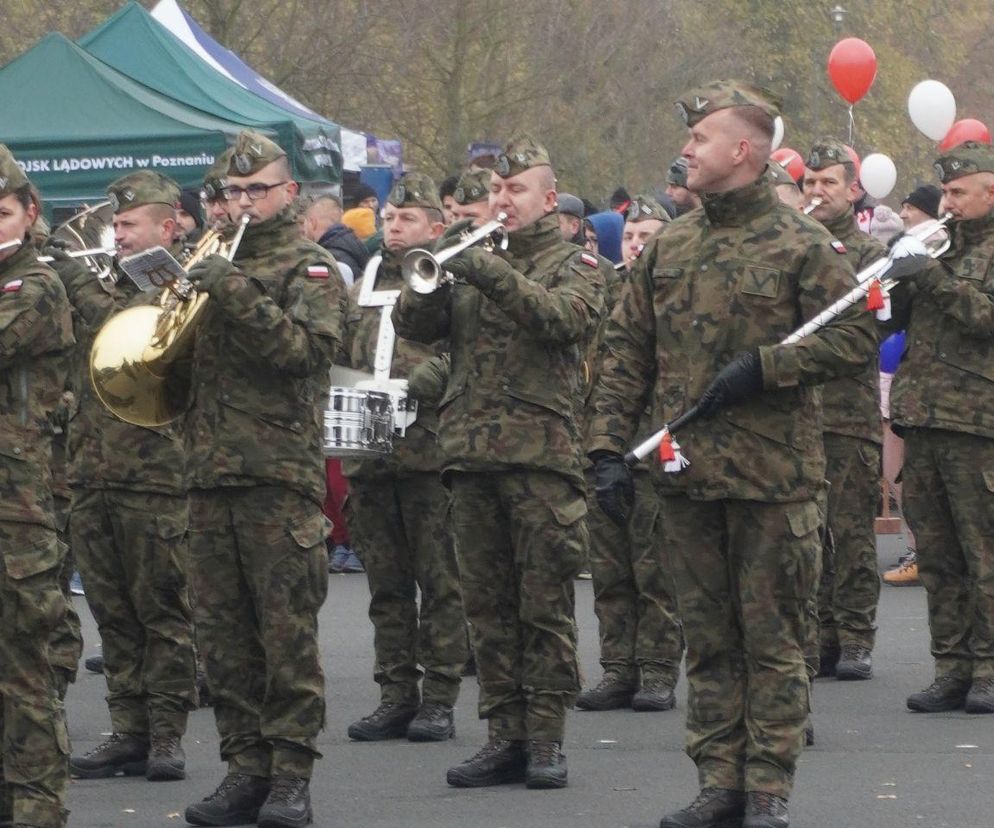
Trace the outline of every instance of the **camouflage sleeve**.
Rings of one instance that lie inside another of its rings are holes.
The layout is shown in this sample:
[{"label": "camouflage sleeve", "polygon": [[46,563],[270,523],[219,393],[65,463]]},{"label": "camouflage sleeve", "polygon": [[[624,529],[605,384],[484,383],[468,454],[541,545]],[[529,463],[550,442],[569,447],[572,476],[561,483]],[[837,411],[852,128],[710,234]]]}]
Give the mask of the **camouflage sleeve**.
[{"label": "camouflage sleeve", "polygon": [[450,367],[450,359],[448,353],[431,358],[413,367],[408,376],[408,388],[410,395],[424,405],[436,407],[444,395],[448,382]]},{"label": "camouflage sleeve", "polygon": [[94,331],[98,330],[107,319],[127,304],[130,296],[125,287],[126,277],[122,278],[120,282],[109,289],[94,276],[93,278],[76,280],[69,286],[69,300],[78,317]]},{"label": "camouflage sleeve", "polygon": [[362,318],[362,313],[358,303],[358,296],[361,285],[361,280],[348,288],[347,293],[345,313],[343,318],[342,333],[334,361],[335,364],[347,367],[352,367],[352,357],[353,343],[356,333],[356,329]]},{"label": "camouflage sleeve", "polygon": [[623,453],[635,435],[639,420],[649,401],[656,369],[655,356],[655,323],[651,277],[653,255],[648,250],[636,263],[629,277],[622,283],[618,297],[606,326],[600,375],[591,395],[589,407],[592,414],[589,420],[585,444],[587,451],[606,450]]},{"label": "camouflage sleeve", "polygon": [[463,253],[472,275],[466,278],[514,321],[538,339],[557,345],[567,345],[588,338],[603,315],[604,301],[604,277],[595,261],[588,265],[583,258],[590,255],[580,251],[559,269],[555,285],[548,287],[524,275],[499,257],[475,247]]},{"label": "camouflage sleeve", "polygon": [[337,270],[332,265],[322,278],[308,276],[306,264],[298,267],[287,283],[285,309],[266,294],[260,283],[240,273],[226,277],[222,286],[219,305],[228,319],[234,322],[233,339],[248,356],[295,377],[307,377],[331,363],[341,340],[346,303],[346,288]]},{"label": "camouflage sleeve", "polygon": [[0,368],[5,367],[7,363],[16,359],[38,355],[65,346],[60,342],[56,342],[53,335],[56,327],[47,323],[59,313],[69,313],[62,283],[53,276],[50,280],[35,274],[25,276],[16,290],[10,289],[10,283],[0,295]]},{"label": "camouflage sleeve", "polygon": [[397,335],[426,345],[449,336],[451,320],[451,299],[449,286],[445,285],[429,294],[419,294],[405,284],[392,312],[392,319]]},{"label": "camouflage sleeve", "polygon": [[[775,345],[760,347],[764,384],[767,389],[778,389],[804,385],[817,385],[838,377],[853,375],[877,354],[878,334],[874,316],[862,303],[854,306],[814,333],[792,345]],[[799,305],[804,320],[810,320],[827,307],[840,292],[838,286],[845,285],[847,290],[857,285],[851,266],[831,249],[828,241],[813,244],[803,262],[797,283]]]},{"label": "camouflage sleeve", "polygon": [[964,278],[954,278],[937,262],[923,273],[923,292],[925,299],[939,309],[943,313],[961,324],[966,334],[978,339],[994,339],[994,296],[991,291],[993,286],[989,281],[972,283]]}]

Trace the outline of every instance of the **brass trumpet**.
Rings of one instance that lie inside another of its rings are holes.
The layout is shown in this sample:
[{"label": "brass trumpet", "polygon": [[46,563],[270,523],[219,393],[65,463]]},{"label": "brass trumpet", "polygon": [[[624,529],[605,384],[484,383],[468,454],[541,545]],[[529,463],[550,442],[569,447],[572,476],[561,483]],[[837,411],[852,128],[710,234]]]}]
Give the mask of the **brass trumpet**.
[{"label": "brass trumpet", "polygon": [[501,212],[495,219],[464,235],[458,243],[434,254],[426,249],[417,248],[410,251],[405,255],[401,265],[402,276],[406,284],[418,294],[431,294],[443,283],[453,283],[454,277],[445,271],[443,266],[447,261],[473,245],[481,243],[488,249],[506,249],[508,243],[505,225],[508,216]]}]

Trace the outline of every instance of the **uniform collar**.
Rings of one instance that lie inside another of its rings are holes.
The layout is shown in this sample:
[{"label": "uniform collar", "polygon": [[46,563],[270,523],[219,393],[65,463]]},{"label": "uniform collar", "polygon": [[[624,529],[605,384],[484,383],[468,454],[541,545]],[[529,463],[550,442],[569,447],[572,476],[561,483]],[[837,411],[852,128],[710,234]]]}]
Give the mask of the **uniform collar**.
[{"label": "uniform collar", "polygon": [[740,226],[766,213],[779,202],[773,184],[767,177],[764,172],[756,181],[742,187],[719,193],[702,195],[702,205],[710,224],[718,226]]},{"label": "uniform collar", "polygon": [[288,207],[271,218],[255,225],[249,224],[246,228],[235,257],[239,259],[256,256],[268,252],[272,247],[284,245],[300,238],[300,232],[292,210]]},{"label": "uniform collar", "polygon": [[557,213],[553,212],[545,215],[530,225],[508,234],[508,253],[515,258],[524,257],[549,246],[554,242],[562,240]]},{"label": "uniform collar", "polygon": [[834,218],[823,221],[823,225],[835,238],[844,241],[851,237],[858,231],[858,228],[853,207],[850,203],[843,213]]},{"label": "uniform collar", "polygon": [[994,235],[994,211],[980,218],[955,221],[951,223],[952,244],[954,248],[959,249],[965,244],[973,244],[987,239]]},{"label": "uniform collar", "polygon": [[8,257],[0,263],[0,279],[5,278],[5,274],[21,268],[26,265],[37,262],[38,251],[30,237],[26,236],[21,246]]}]

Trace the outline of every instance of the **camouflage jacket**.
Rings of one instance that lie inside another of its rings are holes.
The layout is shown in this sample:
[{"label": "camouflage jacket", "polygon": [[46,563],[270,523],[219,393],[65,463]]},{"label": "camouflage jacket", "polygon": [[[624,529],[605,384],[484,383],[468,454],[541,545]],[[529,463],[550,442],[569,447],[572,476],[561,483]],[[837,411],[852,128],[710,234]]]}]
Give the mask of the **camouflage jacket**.
[{"label": "camouflage jacket", "polygon": [[[823,431],[882,443],[882,424],[880,407],[879,362],[872,359],[865,367],[852,377],[846,377],[827,382],[822,389]],[[856,273],[887,254],[887,249],[881,242],[859,230],[851,207],[841,216],[823,224],[845,248],[844,255]],[[847,287],[838,293],[844,293]]]},{"label": "camouflage jacket", "polygon": [[956,222],[952,225],[950,250],[928,265],[935,285],[924,290],[911,279],[892,291],[893,325],[906,328],[906,351],[890,390],[892,417],[897,426],[939,428],[994,438],[994,213],[980,219]]},{"label": "camouflage jacket", "polygon": [[[62,397],[74,341],[70,308],[60,279],[50,268],[37,262],[38,249],[29,242],[0,263],[0,520],[36,524],[55,529],[52,495],[52,417]],[[9,550],[0,550],[5,558]]]},{"label": "camouflage jacket", "polygon": [[[434,405],[420,399],[417,418],[404,437],[394,436],[393,451],[387,456],[365,460],[345,459],[342,465],[345,477],[369,477],[413,471],[440,471],[441,455],[437,444],[438,418]],[[343,345],[344,355],[342,364],[358,370],[373,373],[381,312],[381,307],[361,307],[358,303],[361,279],[350,290]],[[391,374],[393,378],[408,379],[414,367],[446,352],[448,343],[443,339],[430,344],[424,344],[399,337],[395,339]],[[403,284],[400,268],[400,256],[385,249],[376,280],[376,290],[400,289]]]},{"label": "camouflage jacket", "polygon": [[515,271],[500,279],[487,295],[472,285],[460,284],[422,296],[405,287],[393,315],[399,335],[426,343],[450,336],[451,364],[446,392],[439,406],[439,442],[444,459],[443,470],[471,470],[542,469],[564,475],[583,491],[581,437],[577,416],[583,391],[582,358],[603,313],[603,276],[590,254],[562,240],[554,212],[509,236],[509,248],[500,255]]},{"label": "camouflage jacket", "polygon": [[659,473],[662,491],[704,500],[730,498],[771,502],[805,500],[819,493],[826,468],[814,385],[859,370],[874,354],[873,316],[857,310],[792,346],[774,345],[826,306],[842,285],[854,285],[853,269],[831,246],[831,236],[819,223],[778,202],[772,184],[763,180],[707,199],[705,205],[678,218],[643,251],[609,321],[602,374],[591,402],[594,410],[588,449],[626,452],[647,403],[652,402],[653,431],[682,413],[697,401],[716,374],[740,352],[760,346],[765,393],[720,412],[713,419],[696,421],[675,435],[692,465],[678,473]]},{"label": "camouflage jacket", "polygon": [[193,489],[265,485],[286,486],[321,504],[325,499],[326,486],[323,447],[323,418],[328,395],[330,366],[340,342],[346,303],[346,287],[330,254],[302,237],[291,214],[287,211],[246,231],[234,260],[241,274],[224,280],[225,300],[210,299],[195,341],[192,369],[192,398],[185,429]]},{"label": "camouflage jacket", "polygon": [[142,293],[123,272],[115,267],[116,284],[106,289],[96,278],[77,280],[71,284],[69,297],[74,313],[74,324],[78,343],[70,383],[76,400],[70,410],[67,437],[68,481],[71,488],[104,489],[124,489],[178,495],[185,494],[187,487],[186,464],[180,422],[154,427],[140,426],[124,422],[103,405],[93,388],[89,367],[90,354],[94,340],[104,323],[121,310],[134,306],[150,304],[158,299],[159,292]]}]

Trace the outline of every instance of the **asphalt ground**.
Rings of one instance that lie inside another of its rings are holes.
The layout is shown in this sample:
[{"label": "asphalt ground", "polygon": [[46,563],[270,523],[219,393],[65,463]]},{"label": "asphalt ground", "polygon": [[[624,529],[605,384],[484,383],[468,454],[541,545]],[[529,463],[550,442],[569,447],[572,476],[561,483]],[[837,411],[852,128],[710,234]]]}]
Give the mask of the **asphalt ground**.
[{"label": "asphalt ground", "polygon": [[[352,744],[345,734],[348,724],[377,707],[378,693],[372,678],[372,629],[366,613],[369,592],[364,575],[332,575],[328,599],[321,613],[321,639],[328,700],[327,726],[319,740],[324,759],[318,762],[311,788],[317,826],[360,828],[399,826],[442,828],[654,828],[664,813],[684,806],[697,795],[696,771],[684,752],[685,680],[681,677],[676,710],[663,713],[573,711],[566,726],[570,787],[554,791],[528,791],[521,785],[459,791],[445,785],[445,769],[473,755],[486,739],[486,725],[476,717],[476,679],[465,679],[456,712],[456,737],[447,743],[417,744],[400,741]],[[873,680],[864,682],[817,681],[814,695],[816,742],[801,758],[791,805],[791,824],[800,828],[910,828],[990,828],[994,821],[994,716],[973,716],[960,712],[928,715],[908,713],[904,698],[933,680],[923,589],[882,587]],[[212,791],[223,776],[212,712],[208,708],[192,714],[186,739],[187,780],[152,784],[141,778],[73,781],[69,793],[70,825],[86,828],[184,825],[183,808]],[[81,671],[78,683],[70,689],[67,705],[73,749],[78,753],[95,746],[108,731],[104,678]],[[577,581],[577,609],[582,665],[588,685],[598,681],[597,636],[590,581]],[[881,571],[893,564],[903,546],[899,537],[882,537],[878,546]],[[87,655],[95,652],[99,640],[83,598],[75,599],[84,621]]]}]

